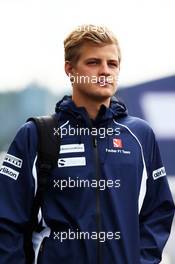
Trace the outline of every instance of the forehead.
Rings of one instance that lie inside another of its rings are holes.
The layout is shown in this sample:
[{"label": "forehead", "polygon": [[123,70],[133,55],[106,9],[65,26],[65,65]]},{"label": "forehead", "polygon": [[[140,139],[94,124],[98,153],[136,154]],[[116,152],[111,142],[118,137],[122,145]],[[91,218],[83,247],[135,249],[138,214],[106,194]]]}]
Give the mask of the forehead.
[{"label": "forehead", "polygon": [[97,45],[89,43],[85,43],[80,49],[80,55],[79,60],[85,60],[91,58],[107,59],[110,60],[118,60],[119,54],[117,46],[114,44],[106,44],[102,46],[103,45]]}]

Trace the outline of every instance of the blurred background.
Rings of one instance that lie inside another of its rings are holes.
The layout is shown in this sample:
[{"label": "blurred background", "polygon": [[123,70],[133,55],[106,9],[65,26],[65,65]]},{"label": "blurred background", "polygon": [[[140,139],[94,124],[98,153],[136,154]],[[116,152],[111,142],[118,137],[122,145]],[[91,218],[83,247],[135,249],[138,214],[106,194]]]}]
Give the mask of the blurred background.
[{"label": "blurred background", "polygon": [[[106,2],[89,0],[85,2],[78,0],[61,2],[57,0],[0,0],[0,163],[19,127],[31,116],[53,113],[55,104],[64,94],[71,94],[71,87],[69,81],[64,72],[64,63],[63,40],[71,30],[84,23],[92,23],[109,27],[118,37],[122,52],[122,61],[117,96],[126,103],[130,114],[146,119],[154,130],[159,144],[162,156],[167,172],[170,186],[175,200],[175,53],[174,49],[175,43],[174,27],[175,23],[175,0],[169,0],[110,0]],[[175,223],[174,221],[172,232],[164,251],[162,264],[175,264]]]}]

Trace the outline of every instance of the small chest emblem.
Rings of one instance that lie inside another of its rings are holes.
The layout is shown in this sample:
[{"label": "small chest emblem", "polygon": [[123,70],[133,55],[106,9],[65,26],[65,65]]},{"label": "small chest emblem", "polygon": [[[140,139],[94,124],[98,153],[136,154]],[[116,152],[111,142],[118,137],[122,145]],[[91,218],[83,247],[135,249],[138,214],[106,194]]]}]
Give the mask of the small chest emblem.
[{"label": "small chest emblem", "polygon": [[113,140],[113,147],[116,148],[123,148],[122,140],[117,138],[116,138],[114,139]]}]

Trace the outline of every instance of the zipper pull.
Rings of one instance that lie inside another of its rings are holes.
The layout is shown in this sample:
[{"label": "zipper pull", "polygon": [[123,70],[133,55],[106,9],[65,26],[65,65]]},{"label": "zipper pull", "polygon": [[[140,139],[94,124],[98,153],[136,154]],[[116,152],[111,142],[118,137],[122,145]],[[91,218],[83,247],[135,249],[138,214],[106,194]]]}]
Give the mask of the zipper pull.
[{"label": "zipper pull", "polygon": [[97,138],[95,137],[93,137],[93,146],[96,147],[97,147]]}]

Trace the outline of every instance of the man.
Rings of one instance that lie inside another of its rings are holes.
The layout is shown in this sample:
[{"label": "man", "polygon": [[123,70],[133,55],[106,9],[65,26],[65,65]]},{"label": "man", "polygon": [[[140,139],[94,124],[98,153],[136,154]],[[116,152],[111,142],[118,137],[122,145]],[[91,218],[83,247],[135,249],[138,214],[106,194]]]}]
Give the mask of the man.
[{"label": "man", "polygon": [[[153,131],[145,121],[134,117],[128,116],[126,107],[113,96],[116,91],[121,59],[121,53],[118,41],[114,35],[108,29],[91,25],[83,25],[72,32],[64,41],[65,51],[65,71],[72,83],[72,97],[66,96],[56,105],[56,113],[59,129],[54,130],[54,135],[58,134],[61,140],[57,166],[49,176],[47,190],[44,195],[44,200],[38,216],[38,223],[42,227],[39,232],[33,232],[33,245],[35,252],[35,263],[46,264],[50,263],[83,264],[156,264],[160,263],[163,248],[169,236],[174,212],[174,205],[167,181],[166,175]],[[20,264],[25,263],[25,256],[23,248],[24,236],[29,224],[31,210],[37,187],[37,170],[36,166],[38,137],[35,125],[30,120],[18,132],[9,149],[1,169],[0,186],[0,264]]]}]

